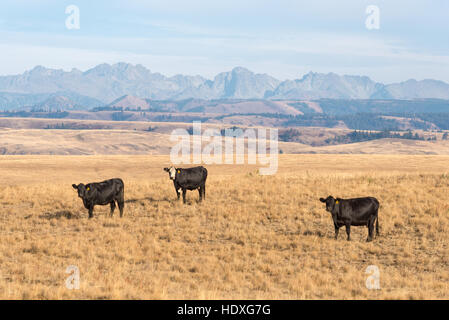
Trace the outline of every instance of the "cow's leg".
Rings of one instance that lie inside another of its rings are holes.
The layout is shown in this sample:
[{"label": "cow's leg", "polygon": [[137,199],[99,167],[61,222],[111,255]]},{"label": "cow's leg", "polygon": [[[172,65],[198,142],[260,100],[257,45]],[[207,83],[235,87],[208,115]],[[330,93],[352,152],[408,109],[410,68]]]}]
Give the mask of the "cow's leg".
[{"label": "cow's leg", "polygon": [[202,200],[202,187],[200,187],[198,188],[199,196],[199,202],[203,201]]},{"label": "cow's leg", "polygon": [[93,216],[93,213],[94,205],[90,205],[88,211],[89,209],[89,218],[90,220]]},{"label": "cow's leg", "polygon": [[123,216],[123,213],[125,204],[124,199],[120,199],[122,200],[117,201],[120,212],[120,218],[124,217]]},{"label": "cow's leg", "polygon": [[116,207],[115,201],[112,201],[110,204],[111,211],[110,212],[110,217],[112,217]]},{"label": "cow's leg", "polygon": [[346,224],[346,230],[347,236],[347,240],[350,241],[350,226],[351,226],[350,224]]},{"label": "cow's leg", "polygon": [[335,223],[334,225],[335,231],[335,240],[337,240],[339,232],[339,225],[338,227]]},{"label": "cow's leg", "polygon": [[186,189],[183,188],[182,190],[183,202],[185,205],[186,203]]},{"label": "cow's leg", "polygon": [[368,242],[372,241],[373,237],[374,229],[374,223],[376,219],[376,217],[374,216],[369,220],[368,225],[368,237],[366,241]]},{"label": "cow's leg", "polygon": [[206,190],[205,183],[202,187],[203,197],[204,201],[206,198]]},{"label": "cow's leg", "polygon": [[366,242],[371,242],[373,239],[373,227],[370,226],[368,229],[368,236]]},{"label": "cow's leg", "polygon": [[181,190],[181,188],[177,185],[176,181],[173,181],[174,187],[177,195],[177,199],[180,200]]}]

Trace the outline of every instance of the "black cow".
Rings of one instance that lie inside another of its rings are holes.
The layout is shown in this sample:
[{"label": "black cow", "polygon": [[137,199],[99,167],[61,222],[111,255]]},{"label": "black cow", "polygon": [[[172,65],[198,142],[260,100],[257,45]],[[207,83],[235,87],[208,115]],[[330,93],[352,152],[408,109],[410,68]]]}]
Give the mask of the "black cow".
[{"label": "black cow", "polygon": [[367,241],[372,241],[373,237],[374,223],[376,220],[376,237],[379,233],[378,213],[379,203],[377,199],[373,197],[358,198],[350,199],[341,199],[339,198],[335,199],[331,196],[329,196],[325,199],[320,197],[321,202],[326,203],[326,210],[332,214],[335,230],[335,239],[337,239],[340,227],[346,226],[347,240],[350,241],[350,226],[368,226],[368,236]]},{"label": "black cow", "polygon": [[105,205],[110,204],[111,210],[110,215],[112,218],[116,206],[115,202],[117,202],[120,212],[120,217],[124,216],[123,215],[124,203],[124,184],[122,179],[116,178],[97,183],[90,183],[86,185],[81,183],[78,185],[73,184],[72,187],[78,191],[78,195],[83,201],[85,208],[89,210],[89,218],[93,218],[93,210],[95,205]]},{"label": "black cow", "polygon": [[172,166],[169,168],[164,168],[164,170],[168,172],[171,180],[173,180],[174,185],[177,195],[179,201],[180,195],[182,189],[183,203],[186,204],[186,190],[193,190],[198,189],[199,193],[199,201],[201,202],[204,197],[205,200],[207,172],[207,169],[201,166],[197,167],[189,168],[176,168]]}]

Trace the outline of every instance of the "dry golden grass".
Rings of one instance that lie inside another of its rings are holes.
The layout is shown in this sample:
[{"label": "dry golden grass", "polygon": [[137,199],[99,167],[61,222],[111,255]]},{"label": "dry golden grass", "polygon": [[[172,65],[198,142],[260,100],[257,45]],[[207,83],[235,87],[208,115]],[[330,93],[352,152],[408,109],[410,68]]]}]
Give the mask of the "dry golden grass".
[{"label": "dry golden grass", "polygon": [[[304,299],[424,299],[449,297],[448,243],[449,215],[449,156],[319,155],[282,155],[280,159],[280,170],[275,176],[259,176],[255,166],[208,166],[207,200],[199,205],[197,192],[188,192],[188,205],[177,202],[173,185],[162,168],[170,162],[167,156],[0,156],[0,298],[17,299],[126,299]],[[376,196],[381,204],[379,215],[381,236],[370,243],[365,242],[367,231],[364,227],[352,227],[352,242],[347,242],[343,231],[336,242],[333,238],[333,225],[318,198],[330,194],[341,197]],[[93,219],[89,220],[80,200],[71,187],[72,183],[97,181],[119,176],[125,180],[126,207],[124,217],[108,217],[109,207],[96,207]],[[71,264],[80,268],[81,286],[79,290],[69,290],[65,287],[66,269]],[[365,269],[370,265],[377,265],[380,270],[380,290],[367,290]]]}]

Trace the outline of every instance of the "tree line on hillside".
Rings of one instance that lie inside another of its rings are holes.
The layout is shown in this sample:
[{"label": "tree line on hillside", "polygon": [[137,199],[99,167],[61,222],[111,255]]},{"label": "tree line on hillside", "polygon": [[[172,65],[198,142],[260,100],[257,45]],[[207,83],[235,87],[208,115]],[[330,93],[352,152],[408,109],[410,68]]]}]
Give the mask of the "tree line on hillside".
[{"label": "tree line on hillside", "polygon": [[48,124],[42,129],[51,130],[100,130],[111,129],[111,126],[100,124],[86,124],[81,122],[77,122],[73,123],[69,122],[64,123],[62,122],[63,123]]},{"label": "tree line on hillside", "polygon": [[415,117],[427,122],[435,124],[436,126],[442,130],[449,130],[449,113],[419,113],[421,114],[416,114],[414,115]]},{"label": "tree line on hillside", "polygon": [[69,114],[70,113],[66,111],[46,112],[41,112],[33,111],[35,112],[23,111],[6,111],[4,112],[0,112],[0,117],[8,117],[27,118],[31,118],[29,117],[38,118],[42,118],[59,119],[66,118]]},{"label": "tree line on hillside", "polygon": [[143,108],[139,106],[137,107],[133,107],[109,106],[103,106],[101,107],[96,107],[90,110],[92,112],[112,111],[119,111],[121,112],[125,111],[136,112],[165,112],[167,111],[159,110],[155,110],[151,108]]},{"label": "tree line on hillside", "polygon": [[[444,113],[449,111],[449,100],[433,99],[398,100],[373,100],[369,99],[365,100],[351,99],[352,100],[330,99],[322,99],[314,101],[318,103],[325,114],[333,115],[337,116],[343,114],[351,114],[360,113],[361,109],[370,114],[382,114],[387,115],[395,113],[402,113],[400,114],[413,113],[419,114],[426,113]],[[300,105],[299,110],[304,111]]]},{"label": "tree line on hillside", "polygon": [[[290,115],[275,113],[246,113],[244,114],[221,115],[214,118],[216,120],[220,120],[230,116],[257,116],[282,120],[282,127],[293,127],[297,126],[306,127],[336,127],[339,123],[343,124],[350,129],[359,130],[369,130],[380,131],[384,130],[397,131],[401,131],[400,123],[393,119],[388,119],[379,114],[365,113],[334,115],[312,113],[308,113],[300,115]],[[418,127],[415,129],[421,129],[425,130],[429,128],[429,125],[418,121],[412,122]]]},{"label": "tree line on hillside", "polygon": [[290,129],[279,131],[278,137],[280,141],[288,142],[292,142],[297,141],[300,136],[302,136],[302,134],[299,130],[291,128]]},{"label": "tree line on hillside", "polygon": [[[327,144],[343,144],[361,142],[380,139],[388,138],[392,138],[414,140],[425,140],[424,137],[410,131],[404,132],[406,133],[393,132],[386,130],[378,132],[366,131],[362,131],[356,130],[344,135],[336,135],[335,137],[326,139],[325,142]],[[436,140],[436,137],[432,137],[427,140]]]},{"label": "tree line on hillside", "polygon": [[[449,130],[449,112],[445,113],[394,113],[386,114],[364,113],[342,114],[337,115],[316,113],[308,113],[300,115],[292,115],[276,113],[240,113],[213,115],[209,114],[169,113],[157,113],[145,111],[127,111],[122,108],[111,107],[103,108],[96,108],[96,112],[105,111],[104,120],[125,121],[181,122],[188,122],[199,121],[206,122],[210,120],[219,121],[224,121],[227,117],[251,116],[262,118],[276,119],[274,126],[281,128],[292,127],[335,127],[341,125],[353,130],[392,131],[404,131],[404,123],[408,124],[410,129],[415,130],[430,130],[437,128],[444,130]],[[5,111],[0,113],[0,117],[42,118],[63,119],[72,117],[68,111],[51,112],[19,111]],[[392,116],[402,118],[406,118],[407,122],[385,116]],[[113,111],[111,114],[107,111]]]}]

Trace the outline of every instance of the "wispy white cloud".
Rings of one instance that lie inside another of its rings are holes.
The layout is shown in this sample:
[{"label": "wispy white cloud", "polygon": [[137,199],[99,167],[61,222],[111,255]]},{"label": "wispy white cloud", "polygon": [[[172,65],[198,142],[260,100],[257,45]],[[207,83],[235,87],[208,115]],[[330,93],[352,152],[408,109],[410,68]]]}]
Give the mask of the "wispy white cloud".
[{"label": "wispy white cloud", "polygon": [[[0,74],[20,73],[38,64],[65,69],[77,68],[86,69],[104,61],[110,63],[121,61],[143,64],[152,70],[171,75],[179,73],[198,74],[211,78],[218,72],[240,65],[261,73],[268,73],[280,79],[301,77],[303,73],[311,71],[369,75],[379,81],[388,82],[417,78],[433,78],[449,81],[449,46],[445,41],[449,25],[443,17],[449,8],[448,2],[433,0],[434,7],[430,9],[426,2],[398,0],[394,2],[364,0],[355,2],[351,0],[334,1],[326,0],[314,2],[307,1],[273,0],[223,1],[181,0],[151,1],[129,0],[124,7],[122,1],[77,1],[81,8],[82,26],[80,32],[71,32],[64,29],[64,11],[60,1],[52,0],[40,1],[41,6],[22,0],[18,1],[3,0],[0,6]],[[364,29],[365,5],[374,3],[381,7],[381,30],[372,32]],[[418,24],[425,32],[419,37]]]},{"label": "wispy white cloud", "polygon": [[[404,80],[408,78],[438,78],[449,82],[449,77],[434,76],[448,73],[449,65],[449,56],[435,55],[411,51],[401,45],[379,39],[367,39],[363,37],[329,34],[304,33],[300,35],[277,37],[273,35],[263,37],[246,35],[245,38],[226,38],[206,36],[192,39],[180,38],[120,38],[68,37],[60,36],[56,38],[43,35],[38,37],[39,41],[34,41],[25,33],[21,42],[21,35],[16,34],[3,37],[17,40],[0,45],[0,58],[3,62],[0,70],[1,74],[19,73],[38,64],[68,70],[74,67],[84,70],[100,63],[113,63],[121,61],[143,64],[153,71],[171,75],[180,73],[197,74],[211,78],[219,72],[230,69],[238,65],[244,66],[261,73],[268,73],[281,79],[290,78],[298,78],[308,71],[327,72],[335,72],[349,74],[365,74],[373,77],[379,81],[388,82]],[[385,72],[380,74],[379,69]]]}]

